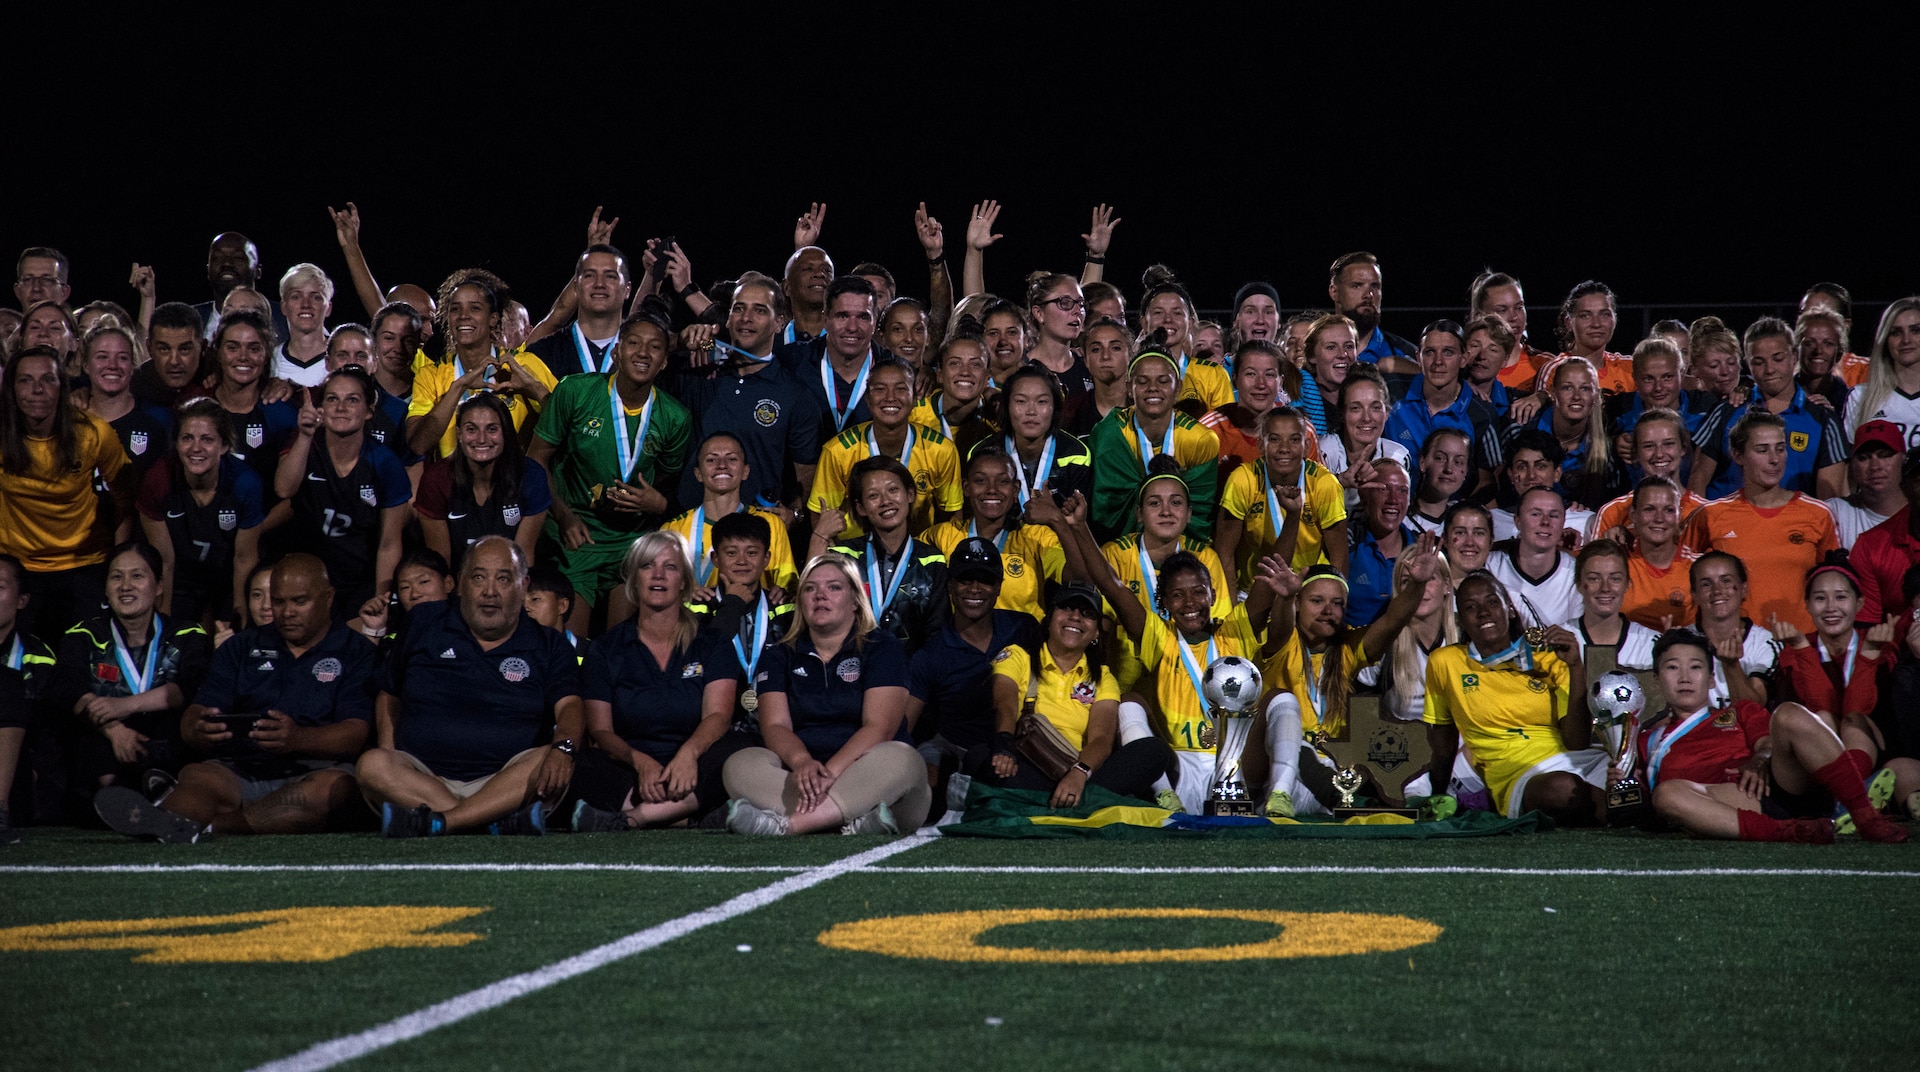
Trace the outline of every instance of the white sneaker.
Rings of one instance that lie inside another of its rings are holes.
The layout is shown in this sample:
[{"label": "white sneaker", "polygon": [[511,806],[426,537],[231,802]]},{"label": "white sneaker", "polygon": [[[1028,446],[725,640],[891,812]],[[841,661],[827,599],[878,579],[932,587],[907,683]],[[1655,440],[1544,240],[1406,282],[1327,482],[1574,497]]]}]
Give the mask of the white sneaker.
[{"label": "white sneaker", "polygon": [[[881,803],[871,811],[855,819],[845,823],[841,829],[842,835],[882,834],[887,835],[899,835],[899,828],[887,803]],[[783,818],[781,832],[785,833],[785,822]]]},{"label": "white sneaker", "polygon": [[727,826],[732,832],[749,835],[782,836],[789,833],[789,822],[787,816],[759,808],[742,799],[733,799],[728,802],[728,813]]}]

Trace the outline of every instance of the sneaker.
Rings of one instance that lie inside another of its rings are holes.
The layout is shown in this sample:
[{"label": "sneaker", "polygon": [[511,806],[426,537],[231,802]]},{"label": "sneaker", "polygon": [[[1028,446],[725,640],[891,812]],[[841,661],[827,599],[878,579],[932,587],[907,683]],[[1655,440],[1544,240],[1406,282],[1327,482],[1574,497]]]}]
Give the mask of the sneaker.
[{"label": "sneaker", "polygon": [[516,835],[541,836],[546,833],[546,815],[544,802],[537,800],[523,808],[490,824],[487,831],[494,835]]},{"label": "sneaker", "polygon": [[1186,810],[1177,793],[1170,789],[1158,791],[1156,795],[1156,806],[1164,810],[1177,813],[1182,813]]},{"label": "sneaker", "polygon": [[1784,824],[1784,840],[1791,843],[1814,844],[1834,844],[1836,823],[1823,818],[1789,819]]},{"label": "sneaker", "polygon": [[[1894,771],[1889,768],[1882,768],[1869,779],[1866,784],[1868,799],[1876,813],[1882,812],[1892,800],[1894,784],[1896,779]],[[1844,813],[1833,820],[1837,834],[1852,835],[1858,832],[1855,821],[1851,814]]]},{"label": "sneaker", "polygon": [[141,792],[130,787],[115,785],[102,788],[94,797],[95,811],[112,830],[131,837],[150,838],[169,844],[195,843],[200,839],[202,827],[193,820],[167,812],[150,802]]},{"label": "sneaker", "polygon": [[789,834],[789,824],[786,816],[758,808],[743,799],[732,799],[727,804],[727,827],[737,834],[779,836]]},{"label": "sneaker", "polygon": [[391,803],[382,804],[380,829],[383,837],[392,838],[409,838],[441,835],[445,833],[445,819],[443,815],[432,811],[428,805],[422,804],[410,809],[397,807]]},{"label": "sneaker", "polygon": [[9,846],[21,844],[22,838],[17,828],[11,823],[10,808],[4,804],[0,804],[0,846]]},{"label": "sneaker", "polygon": [[149,801],[157,805],[177,786],[177,777],[163,770],[149,769],[141,774],[140,791]]},{"label": "sneaker", "polygon": [[635,828],[626,812],[597,809],[582,800],[577,802],[571,817],[572,831],[579,833],[624,832]]},{"label": "sneaker", "polygon": [[868,813],[844,824],[840,831],[844,835],[879,834],[894,836],[899,835],[899,828],[887,803],[881,803]]}]

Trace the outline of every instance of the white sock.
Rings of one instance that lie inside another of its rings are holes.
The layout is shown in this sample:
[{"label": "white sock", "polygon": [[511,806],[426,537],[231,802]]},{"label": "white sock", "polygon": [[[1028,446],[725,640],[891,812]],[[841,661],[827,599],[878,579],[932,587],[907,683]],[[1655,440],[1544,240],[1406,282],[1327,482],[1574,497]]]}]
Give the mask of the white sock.
[{"label": "white sock", "polygon": [[1290,790],[1298,776],[1298,765],[1303,733],[1299,700],[1290,693],[1280,693],[1268,704],[1266,738],[1270,759],[1270,775],[1269,790]]},{"label": "white sock", "polygon": [[1120,743],[1125,745],[1154,735],[1146,710],[1141,704],[1130,701],[1122,701],[1118,708]]}]

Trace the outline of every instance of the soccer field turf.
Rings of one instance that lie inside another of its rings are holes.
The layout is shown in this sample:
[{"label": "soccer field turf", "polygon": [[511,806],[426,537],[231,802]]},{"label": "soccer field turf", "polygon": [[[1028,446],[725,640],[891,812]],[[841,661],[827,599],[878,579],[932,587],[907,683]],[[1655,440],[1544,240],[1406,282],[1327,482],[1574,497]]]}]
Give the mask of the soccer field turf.
[{"label": "soccer field turf", "polygon": [[313,1069],[656,1068],[1458,1068],[1915,1068],[1920,1048],[1913,969],[1920,945],[1909,904],[1920,890],[1920,857],[1912,847],[1713,844],[1611,832],[1567,832],[1447,841],[1031,840],[820,838],[773,841],[697,832],[389,842],[362,835],[237,839],[180,847],[135,844],[109,834],[38,830],[0,858],[0,1068]]}]

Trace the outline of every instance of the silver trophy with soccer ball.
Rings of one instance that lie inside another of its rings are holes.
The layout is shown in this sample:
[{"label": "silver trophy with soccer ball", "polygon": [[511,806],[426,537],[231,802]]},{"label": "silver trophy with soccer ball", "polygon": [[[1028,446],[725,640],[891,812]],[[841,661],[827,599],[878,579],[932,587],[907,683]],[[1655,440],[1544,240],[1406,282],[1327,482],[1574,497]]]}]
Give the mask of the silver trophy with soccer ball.
[{"label": "silver trophy with soccer ball", "polygon": [[1649,812],[1648,794],[1643,784],[1632,776],[1635,744],[1647,696],[1635,674],[1616,670],[1601,675],[1592,683],[1590,703],[1595,739],[1605,748],[1613,767],[1623,772],[1623,777],[1609,785],[1607,791],[1607,812],[1610,825],[1635,825]]},{"label": "silver trophy with soccer ball", "polygon": [[1257,704],[1263,689],[1262,676],[1257,666],[1242,657],[1224,656],[1209,664],[1202,675],[1202,688],[1215,754],[1213,783],[1205,804],[1205,814],[1211,816],[1233,815],[1252,816],[1259,812],[1249,793],[1242,772],[1242,758],[1254,724]]}]

